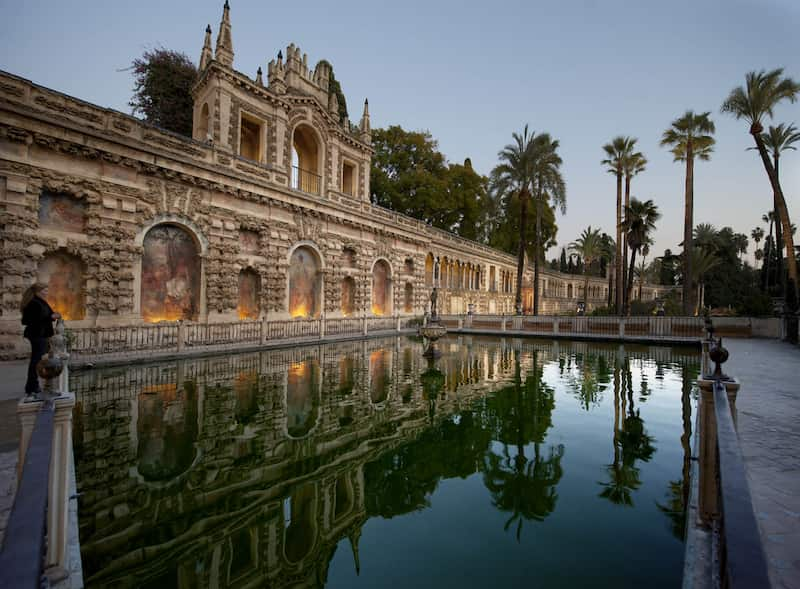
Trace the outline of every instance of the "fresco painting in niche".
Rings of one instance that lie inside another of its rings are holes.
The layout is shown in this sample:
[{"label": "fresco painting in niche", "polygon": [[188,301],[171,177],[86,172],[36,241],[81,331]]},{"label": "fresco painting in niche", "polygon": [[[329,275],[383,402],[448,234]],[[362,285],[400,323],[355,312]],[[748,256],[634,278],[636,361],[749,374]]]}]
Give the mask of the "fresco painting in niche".
[{"label": "fresco painting in niche", "polygon": [[148,481],[169,481],[184,472],[191,466],[195,452],[194,446],[197,436],[197,397],[195,384],[188,380],[180,390],[175,383],[144,387],[138,398],[138,416],[137,427],[138,441],[137,456],[139,473]]},{"label": "fresco painting in niche", "polygon": [[341,303],[341,312],[346,317],[352,316],[355,311],[355,283],[353,277],[346,277],[342,280]]},{"label": "fresco painting in niche", "polygon": [[149,322],[172,321],[181,319],[196,320],[199,310],[200,288],[200,260],[195,242],[190,234],[178,226],[165,224],[153,227],[147,234],[143,242],[141,304],[142,319]]},{"label": "fresco painting in niche", "polygon": [[287,429],[290,436],[295,438],[302,437],[309,433],[315,424],[318,401],[318,392],[320,384],[320,368],[317,360],[308,360],[303,362],[294,363],[288,368],[287,387]]},{"label": "fresco painting in niche", "polygon": [[64,320],[79,320],[84,318],[85,312],[83,293],[84,274],[82,261],[77,257],[62,251],[58,251],[46,255],[39,265],[37,281],[47,284],[49,289],[47,299],[53,310],[61,314]]},{"label": "fresco painting in niche", "polygon": [[293,253],[290,259],[289,274],[289,312],[291,317],[315,318],[319,317],[321,286],[321,275],[316,255],[309,247],[299,247]]},{"label": "fresco painting in niche", "polygon": [[239,233],[240,252],[247,254],[259,254],[259,233],[255,231],[242,229]]},{"label": "fresco painting in niche", "polygon": [[404,298],[404,310],[407,314],[413,311],[413,287],[411,283],[406,283],[405,287]]},{"label": "fresco painting in niche", "polygon": [[383,349],[373,351],[370,355],[370,363],[369,367],[370,373],[370,398],[373,403],[379,403],[385,401],[388,397],[391,380],[391,364],[390,351]]},{"label": "fresco painting in niche", "polygon": [[39,199],[39,223],[41,227],[47,227],[64,231],[83,233],[85,227],[86,209],[85,202],[66,194],[43,191]]},{"label": "fresco painting in niche", "polygon": [[375,265],[373,269],[372,286],[372,313],[379,316],[386,315],[391,313],[390,304],[390,270],[388,264],[383,260],[379,260]]},{"label": "fresco painting in niche", "polygon": [[258,274],[251,269],[246,269],[239,272],[238,283],[238,303],[237,310],[239,319],[258,319],[260,310],[259,302],[260,288],[260,282]]}]

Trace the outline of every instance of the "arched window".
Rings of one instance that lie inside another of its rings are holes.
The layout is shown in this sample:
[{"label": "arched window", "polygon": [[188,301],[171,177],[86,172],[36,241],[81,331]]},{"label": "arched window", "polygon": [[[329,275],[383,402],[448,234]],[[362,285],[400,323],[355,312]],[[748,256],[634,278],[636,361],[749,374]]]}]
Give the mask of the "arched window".
[{"label": "arched window", "polygon": [[434,261],[433,254],[429,253],[426,257],[425,262],[425,285],[429,287],[433,287],[434,275]]},{"label": "arched window", "polygon": [[317,253],[311,248],[304,245],[295,249],[291,256],[289,264],[289,314],[293,317],[318,318],[322,307],[322,278],[321,265]]},{"label": "arched window", "polygon": [[409,313],[413,312],[413,285],[409,282],[405,283],[404,296],[404,312]]},{"label": "arched window", "polygon": [[251,268],[246,268],[239,273],[238,282],[238,301],[237,310],[239,319],[258,319],[260,312],[260,276]]},{"label": "arched window", "polygon": [[573,298],[573,288],[572,284],[568,284],[567,289],[567,298]]},{"label": "arched window", "polygon": [[159,224],[150,229],[144,238],[141,277],[141,311],[143,319],[148,322],[171,321],[182,319],[196,320],[200,306],[201,268],[197,245],[193,236],[180,226],[172,224]]},{"label": "arched window", "polygon": [[391,270],[388,264],[385,260],[379,260],[374,264],[372,275],[372,314],[380,316],[392,314],[392,293]]},{"label": "arched window", "polygon": [[84,287],[85,283],[83,262],[78,257],[61,250],[59,250],[46,255],[39,264],[37,276],[37,281],[48,285],[49,291],[47,299],[53,310],[61,314],[64,320],[79,320],[85,318]]},{"label": "arched window", "polygon": [[313,194],[321,194],[321,150],[314,131],[307,125],[302,124],[294,129],[292,144],[292,188]]}]

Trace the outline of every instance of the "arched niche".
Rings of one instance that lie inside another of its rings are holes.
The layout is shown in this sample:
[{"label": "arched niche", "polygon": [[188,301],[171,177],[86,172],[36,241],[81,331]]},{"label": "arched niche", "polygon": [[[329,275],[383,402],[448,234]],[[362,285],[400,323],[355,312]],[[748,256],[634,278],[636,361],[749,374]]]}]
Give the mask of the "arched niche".
[{"label": "arched niche", "polygon": [[404,312],[409,313],[413,312],[413,286],[410,282],[406,282],[404,289]]},{"label": "arched niche", "polygon": [[316,250],[306,244],[295,248],[289,259],[288,304],[289,313],[291,317],[318,318],[322,308],[322,267],[320,258]]},{"label": "arched niche", "polygon": [[321,190],[321,181],[322,147],[317,135],[313,128],[307,124],[301,123],[294,130],[292,136],[292,187],[307,193],[319,194]]},{"label": "arched niche", "polygon": [[312,482],[294,489],[289,496],[285,498],[283,503],[284,527],[284,536],[283,540],[284,554],[287,561],[292,564],[299,563],[311,553],[315,545],[317,532],[316,519],[317,502],[316,487]]},{"label": "arched niche", "polygon": [[210,113],[208,103],[204,103],[200,113],[200,119],[198,122],[196,140],[201,141],[206,141],[212,138],[209,136],[210,122]]},{"label": "arched niche", "polygon": [[392,315],[392,292],[391,269],[387,261],[382,259],[374,264],[372,272],[372,313],[377,316]]},{"label": "arched niche", "polygon": [[348,276],[343,278],[341,284],[341,312],[346,317],[352,316],[355,312],[355,282],[353,278]]},{"label": "arched niche", "polygon": [[176,383],[146,386],[138,396],[137,446],[137,468],[140,475],[147,481],[169,481],[186,471],[191,465],[194,459],[197,436],[198,395],[194,383],[187,381],[181,389]]},{"label": "arched niche", "polygon": [[319,392],[321,381],[320,366],[316,360],[312,359],[291,364],[288,369],[287,382],[287,394],[286,403],[287,433],[290,438],[302,438],[309,434],[317,423],[319,404]]},{"label": "arched niche", "polygon": [[141,272],[141,315],[146,322],[171,321],[182,319],[197,320],[200,306],[201,277],[201,265],[198,245],[193,235],[180,225],[169,223],[155,224],[144,236]]},{"label": "arched niche", "polygon": [[261,284],[260,277],[257,272],[251,268],[247,268],[240,271],[238,278],[238,301],[237,310],[239,319],[244,320],[258,319],[260,312],[260,294]]},{"label": "arched niche", "polygon": [[369,389],[370,401],[374,404],[385,402],[389,395],[391,384],[391,351],[387,349],[380,349],[372,352],[369,358]]},{"label": "arched niche", "polygon": [[44,256],[38,266],[37,281],[48,285],[47,301],[53,310],[61,314],[64,320],[79,320],[85,318],[85,302],[84,297],[85,275],[85,266],[81,259],[63,250],[57,250]]},{"label": "arched niche", "polygon": [[428,253],[425,260],[425,272],[424,277],[425,285],[429,287],[433,286],[434,274],[434,258],[432,253]]}]

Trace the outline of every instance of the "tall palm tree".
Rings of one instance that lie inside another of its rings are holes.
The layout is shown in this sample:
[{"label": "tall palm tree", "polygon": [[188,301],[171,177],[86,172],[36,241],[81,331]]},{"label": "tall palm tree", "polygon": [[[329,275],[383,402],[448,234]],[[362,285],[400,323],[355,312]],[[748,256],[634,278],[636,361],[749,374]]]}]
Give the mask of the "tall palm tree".
[{"label": "tall palm tree", "polygon": [[[674,120],[669,128],[662,135],[661,145],[670,147],[674,157],[674,161],[684,161],[686,166],[685,179],[685,200],[683,272],[684,277],[691,276],[691,260],[694,197],[693,190],[694,159],[709,160],[715,141],[712,136],[715,131],[715,126],[710,117],[710,112],[696,114],[692,111],[686,111],[684,115]],[[685,315],[691,313],[693,307],[691,298],[692,294],[691,284],[684,281],[683,290],[683,305]]]},{"label": "tall palm tree", "polygon": [[700,223],[694,228],[693,235],[693,243],[699,247],[705,247],[713,250],[717,248],[719,241],[718,230],[712,225],[708,223]]},{"label": "tall palm tree", "polygon": [[[632,137],[630,145],[631,152],[627,154],[623,161],[624,179],[624,198],[623,209],[630,205],[630,197],[631,181],[634,176],[642,172],[646,169],[647,160],[641,152],[632,152],[638,139]],[[629,248],[626,237],[623,234],[622,260],[627,260],[629,252]],[[627,279],[627,274],[624,262],[623,264],[623,284],[625,284]],[[623,301],[623,305],[627,304],[627,301]]]},{"label": "tall palm tree", "polygon": [[520,199],[520,220],[516,288],[515,308],[518,315],[522,314],[522,279],[524,267],[527,221],[527,206],[531,196],[532,185],[534,180],[533,149],[534,133],[530,133],[526,124],[522,134],[512,133],[513,143],[507,145],[497,154],[500,162],[492,171],[492,181],[494,189],[500,194],[513,193]]},{"label": "tall palm tree", "polygon": [[[661,216],[658,208],[652,200],[643,201],[633,198],[629,207],[625,208],[625,217],[622,226],[627,235],[628,243],[631,249],[631,255],[626,289],[628,294],[626,298],[629,302],[632,289],[636,254],[648,241],[655,228],[655,223]],[[624,310],[627,314],[630,310],[629,305]]]},{"label": "tall palm tree", "polygon": [[768,72],[764,70],[746,73],[744,86],[733,89],[720,110],[731,114],[738,119],[745,119],[750,125],[749,131],[752,136],[773,189],[774,207],[777,212],[783,232],[784,243],[786,247],[793,302],[798,301],[798,280],[793,239],[791,233],[791,223],[778,176],[764,141],[762,120],[766,117],[772,117],[774,108],[784,100],[795,102],[800,94],[800,83],[783,76],[783,69],[779,68]]},{"label": "tall palm tree", "polygon": [[570,244],[570,250],[582,257],[584,264],[583,268],[584,280],[584,306],[588,309],[588,293],[589,271],[590,267],[595,261],[601,257],[603,248],[602,237],[599,229],[593,229],[589,226],[576,241]]},{"label": "tall palm tree", "polygon": [[[767,132],[762,134],[762,138],[766,147],[771,152],[775,172],[776,180],[780,181],[779,166],[779,160],[782,152],[790,150],[796,150],[793,144],[800,141],[800,133],[794,125],[779,124],[778,126],[770,126]],[[780,278],[782,291],[782,295],[785,299],[786,293],[786,281],[783,269],[783,256],[782,252],[783,244],[782,229],[779,223],[775,228],[776,243],[779,244],[777,248],[777,274]]]},{"label": "tall palm tree", "polygon": [[541,133],[534,138],[531,145],[532,157],[534,195],[536,206],[536,243],[534,265],[533,314],[538,316],[540,296],[540,264],[543,257],[541,223],[544,204],[560,209],[562,214],[566,214],[566,186],[560,170],[562,160],[558,153],[559,141],[552,139],[548,133]]},{"label": "tall palm tree", "polygon": [[623,241],[621,225],[623,216],[622,185],[626,160],[633,151],[635,140],[629,137],[617,136],[609,143],[602,147],[608,157],[600,162],[607,166],[607,171],[615,175],[617,200],[615,225],[616,229],[616,256],[615,260],[616,272],[615,282],[616,286],[616,314],[622,314],[623,302],[623,268],[624,264],[622,248]]}]

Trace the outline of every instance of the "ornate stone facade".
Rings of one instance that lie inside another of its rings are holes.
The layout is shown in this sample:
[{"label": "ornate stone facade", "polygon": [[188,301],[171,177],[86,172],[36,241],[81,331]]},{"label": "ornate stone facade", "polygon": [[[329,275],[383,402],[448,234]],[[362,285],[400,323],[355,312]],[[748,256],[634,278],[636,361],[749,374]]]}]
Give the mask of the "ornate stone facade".
[{"label": "ornate stone facade", "polygon": [[[337,99],[329,91],[330,64],[321,60],[312,71],[304,54],[292,44],[268,65],[267,86],[259,72],[254,80],[234,69],[229,7],[225,7],[214,56],[207,31],[195,97],[193,140],[149,126],[138,119],[58,93],[8,73],[0,72],[0,353],[6,357],[24,351],[18,305],[24,289],[38,278],[62,277],[61,293],[69,290],[68,326],[118,325],[177,318],[206,322],[239,320],[241,272],[246,272],[256,300],[248,303],[247,315],[279,319],[297,315],[290,307],[289,266],[292,253],[301,246],[317,257],[319,312],[327,316],[424,313],[437,259],[443,284],[440,307],[445,312],[510,313],[513,308],[514,257],[369,203],[370,125],[366,101],[358,126],[339,119]],[[161,242],[153,272],[147,274],[149,231],[168,226],[195,245],[199,271],[191,263],[177,269],[176,262],[188,259]],[[574,309],[578,291],[551,298],[550,284],[582,283],[580,277],[544,274],[544,313]],[[372,304],[375,266],[386,279],[380,284],[384,305]],[[154,300],[162,302],[165,313],[144,311]],[[58,294],[53,306],[65,312],[68,303]],[[601,292],[605,281],[592,279],[593,292]],[[524,283],[533,281],[530,269]]]}]

